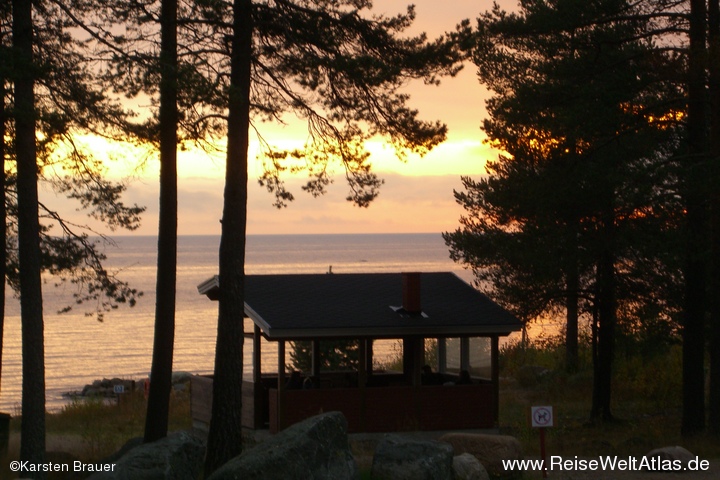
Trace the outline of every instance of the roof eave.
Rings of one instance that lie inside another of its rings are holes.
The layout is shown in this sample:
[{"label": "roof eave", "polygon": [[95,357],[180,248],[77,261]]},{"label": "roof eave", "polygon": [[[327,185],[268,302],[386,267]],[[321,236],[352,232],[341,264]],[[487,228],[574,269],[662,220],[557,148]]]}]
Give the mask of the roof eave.
[{"label": "roof eave", "polygon": [[204,281],[197,286],[198,291],[201,295],[205,295],[212,300],[217,300],[219,293],[219,275],[215,275],[210,278]]},{"label": "roof eave", "polygon": [[286,329],[270,328],[267,324],[261,325],[256,321],[266,338],[272,341],[323,338],[399,338],[406,336],[422,336],[430,338],[436,337],[483,336],[507,336],[514,332],[521,330],[521,325],[514,326],[504,325],[489,325],[482,328],[457,326],[458,327],[411,327],[365,328],[354,328],[340,329],[336,328],[314,329]]},{"label": "roof eave", "polygon": [[246,301],[244,304],[244,309],[245,315],[253,321],[256,326],[260,327],[261,331],[267,336],[267,332],[271,331],[272,329],[265,319],[249,306]]}]

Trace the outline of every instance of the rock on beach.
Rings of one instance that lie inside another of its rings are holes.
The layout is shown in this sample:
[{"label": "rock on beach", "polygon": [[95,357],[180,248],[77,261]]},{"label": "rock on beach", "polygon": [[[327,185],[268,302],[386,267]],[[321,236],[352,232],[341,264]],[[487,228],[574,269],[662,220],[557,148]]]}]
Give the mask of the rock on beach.
[{"label": "rock on beach", "polygon": [[[90,384],[85,385],[81,391],[64,392],[63,396],[71,398],[109,398],[117,396],[116,387],[121,386],[124,393],[127,393],[146,388],[146,383],[150,381],[149,379],[143,379],[139,380],[118,378],[110,378],[96,379]],[[179,391],[189,389],[188,385],[193,374],[187,372],[180,371],[172,373],[172,386],[174,390]]]},{"label": "rock on beach", "polygon": [[341,412],[329,412],[302,421],[280,432],[252,449],[247,450],[218,469],[208,480],[275,480],[298,479],[309,480],[355,480],[359,478],[359,470],[350,450],[347,432],[347,421]]}]

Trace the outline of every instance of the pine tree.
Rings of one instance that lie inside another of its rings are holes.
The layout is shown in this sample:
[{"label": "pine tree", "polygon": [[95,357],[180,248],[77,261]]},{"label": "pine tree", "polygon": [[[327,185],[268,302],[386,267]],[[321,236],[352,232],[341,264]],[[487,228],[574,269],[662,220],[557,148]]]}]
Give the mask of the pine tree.
[{"label": "pine tree", "polygon": [[[656,301],[647,296],[652,289],[632,270],[654,262],[642,262],[651,243],[637,242],[645,234],[662,232],[664,210],[678,207],[667,203],[668,184],[658,172],[668,166],[679,136],[670,123],[656,121],[668,115],[668,103],[680,97],[673,84],[659,75],[669,59],[645,40],[647,26],[625,2],[610,1],[597,3],[540,1],[523,3],[519,14],[507,14],[498,7],[479,18],[478,42],[473,54],[481,81],[496,94],[487,103],[489,118],[482,124],[490,143],[506,153],[488,165],[489,178],[476,182],[464,179],[466,191],[455,195],[468,212],[459,230],[445,237],[455,257],[472,265],[480,282],[491,281],[490,289],[504,302],[532,315],[560,310],[567,311],[568,368],[576,358],[577,313],[591,314],[596,327],[592,419],[612,420],[611,401],[612,360],[620,305]],[[664,316],[669,319],[674,311],[665,309]]]},{"label": "pine tree", "polygon": [[[36,134],[36,114],[34,93],[35,77],[33,46],[33,26],[31,1],[13,0],[12,26],[14,62],[13,75],[15,106],[15,145],[17,166],[18,222],[22,337],[22,356],[23,360],[22,407],[23,416],[21,435],[20,460],[34,464],[42,464],[45,458],[45,392],[44,359],[44,333],[42,303],[42,292],[38,208]],[[31,474],[36,478],[44,478],[44,474],[38,472]]]},{"label": "pine tree", "polygon": [[413,12],[388,19],[380,18],[367,19],[362,13],[371,6],[369,2],[313,2],[299,1],[253,2],[249,0],[234,0],[232,30],[224,38],[231,38],[229,100],[227,164],[220,256],[220,295],[212,414],[205,470],[206,476],[242,450],[241,426],[244,258],[247,203],[248,136],[256,115],[277,120],[286,112],[294,112],[307,120],[311,139],[303,150],[279,151],[266,144],[266,157],[271,165],[260,182],[274,192],[279,207],[293,198],[285,188],[279,175],[287,166],[284,162],[305,161],[311,177],[304,190],[320,195],[329,183],[328,162],[338,158],[344,167],[351,190],[348,200],[366,207],[377,194],[381,181],[371,171],[362,143],[373,135],[383,135],[390,139],[400,154],[410,151],[424,153],[444,138],[445,126],[418,121],[417,112],[406,107],[407,97],[397,91],[411,77],[437,83],[437,75],[454,73],[463,55],[456,43],[443,39],[428,43],[424,37],[402,39],[397,36],[412,22]]},{"label": "pine tree", "polygon": [[152,381],[150,385],[144,437],[145,442],[155,441],[166,436],[168,427],[170,393],[172,386],[172,366],[174,346],[177,255],[177,224],[178,220],[177,193],[177,135],[178,113],[177,99],[178,77],[177,42],[177,0],[163,0],[161,10],[160,93],[159,125],[160,161],[160,195],[155,325],[151,374]]},{"label": "pine tree", "polygon": [[[710,181],[711,185],[717,185],[720,178],[720,2],[716,0],[710,0],[708,10],[709,57],[710,105],[710,138],[711,172]],[[720,300],[717,295],[711,295],[711,307],[710,311],[711,329],[710,351],[711,361],[710,366],[709,423],[710,431],[716,435],[720,435]],[[710,292],[720,292],[720,194],[713,188],[711,195],[711,259]]]},{"label": "pine tree", "polygon": [[[91,228],[66,221],[59,212],[38,201],[38,184],[43,181],[60,194],[79,201],[79,208],[112,228],[136,228],[143,208],[124,205],[121,199],[125,185],[105,180],[103,166],[74,141],[75,135],[90,132],[116,138],[124,137],[124,112],[98,90],[77,41],[68,35],[69,19],[52,3],[16,1],[3,3],[1,44],[2,114],[3,204],[3,277],[20,294],[22,333],[23,375],[21,459],[33,464],[42,464],[45,453],[45,408],[43,308],[41,274],[48,271],[61,283],[66,282],[78,287],[65,311],[84,303],[102,319],[103,312],[125,302],[132,305],[141,294],[103,268],[104,255],[99,251],[97,242],[89,238]],[[12,24],[12,43],[8,43],[5,26]],[[37,478],[42,478],[45,472],[31,472]]]},{"label": "pine tree", "polygon": [[[441,76],[456,74],[465,55],[458,45],[467,38],[467,24],[450,36],[428,42],[425,36],[400,37],[414,19],[414,10],[391,18],[367,18],[365,13],[371,6],[370,1],[239,1],[231,3],[212,0],[203,2],[182,2],[178,9],[178,71],[179,143],[192,142],[214,149],[226,135],[226,181],[220,254],[220,295],[213,412],[206,472],[212,471],[241,449],[240,427],[244,261],[247,196],[247,148],[250,132],[258,132],[265,172],[258,182],[274,194],[276,206],[285,206],[294,198],[284,185],[283,172],[306,171],[310,177],[303,189],[318,197],[332,181],[332,164],[340,165],[350,188],[348,200],[364,208],[376,197],[382,182],[372,171],[363,142],[378,135],[389,139],[403,159],[410,153],[422,155],[446,138],[446,127],[439,122],[422,122],[401,89],[411,80],[420,79],[435,85]],[[144,92],[156,101],[160,74],[156,52],[160,2],[144,3],[140,12],[135,2],[104,2],[105,19],[129,19],[128,35],[120,37],[104,26],[93,29],[93,36],[112,62],[106,78],[129,96]],[[262,122],[282,122],[287,114],[307,121],[309,141],[302,147],[290,150],[275,147],[262,134]],[[155,115],[143,128],[153,142],[160,126]]]},{"label": "pine tree", "polygon": [[682,431],[684,435],[694,435],[704,430],[706,413],[704,380],[705,360],[705,317],[707,310],[707,253],[708,213],[706,200],[708,192],[705,182],[708,177],[707,138],[708,121],[706,110],[708,101],[706,88],[707,56],[707,6],[705,0],[690,0],[687,81],[687,143],[682,162],[684,170],[682,192],[686,210],[685,225],[687,242],[684,249],[684,264],[685,290],[682,331],[683,345],[683,394]]}]

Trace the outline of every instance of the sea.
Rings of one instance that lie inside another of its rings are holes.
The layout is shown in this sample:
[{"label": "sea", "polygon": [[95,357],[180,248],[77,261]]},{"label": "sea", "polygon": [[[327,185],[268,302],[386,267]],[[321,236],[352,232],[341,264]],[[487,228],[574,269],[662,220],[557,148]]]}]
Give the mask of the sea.
[{"label": "sea", "polygon": [[[46,403],[48,411],[57,411],[69,402],[68,392],[81,391],[85,385],[102,378],[144,379],[149,376],[152,352],[155,305],[157,238],[153,236],[122,236],[103,246],[106,268],[143,293],[135,307],[124,306],[105,314],[102,322],[87,314],[91,306],[77,306],[67,313],[58,313],[63,307],[72,303],[73,285],[56,283],[50,276],[44,282],[43,303],[45,330]],[[470,284],[473,275],[450,259],[448,249],[439,233],[400,234],[249,235],[247,239],[246,256],[246,274],[314,273],[363,273],[415,271],[426,272],[452,271]],[[212,372],[217,322],[217,303],[198,293],[197,285],[218,273],[219,236],[180,236],[178,240],[176,322],[173,370],[202,374]],[[0,389],[0,411],[20,415],[22,373],[21,366],[21,338],[19,302],[8,287],[2,358],[2,375]],[[263,355],[273,355],[263,347]]]}]

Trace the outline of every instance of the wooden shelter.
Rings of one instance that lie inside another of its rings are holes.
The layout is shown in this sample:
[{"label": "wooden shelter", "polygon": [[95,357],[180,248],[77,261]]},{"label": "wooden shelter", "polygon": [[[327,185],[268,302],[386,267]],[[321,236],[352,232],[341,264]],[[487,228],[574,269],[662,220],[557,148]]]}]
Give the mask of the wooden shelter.
[{"label": "wooden shelter", "polygon": [[[245,334],[252,339],[252,378],[244,381],[243,425],[253,429],[267,428],[274,433],[302,419],[325,411],[338,410],[345,414],[350,432],[488,428],[496,426],[498,418],[498,362],[499,338],[521,329],[521,321],[452,273],[401,273],[247,275],[245,282],[245,314],[252,322],[252,330]],[[321,369],[321,343],[340,340],[352,340],[357,356],[353,370],[329,371]],[[196,427],[209,420],[211,378],[197,377],[193,379],[193,416]],[[374,360],[375,345],[388,339],[397,339],[402,346],[402,365],[395,371],[380,369]],[[288,342],[310,342],[312,355],[311,366],[304,372],[286,373]],[[277,372],[262,372],[262,338],[277,345]],[[197,286],[200,293],[216,300],[220,285],[216,276]],[[432,360],[425,344],[431,344]]]}]

